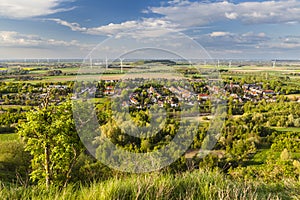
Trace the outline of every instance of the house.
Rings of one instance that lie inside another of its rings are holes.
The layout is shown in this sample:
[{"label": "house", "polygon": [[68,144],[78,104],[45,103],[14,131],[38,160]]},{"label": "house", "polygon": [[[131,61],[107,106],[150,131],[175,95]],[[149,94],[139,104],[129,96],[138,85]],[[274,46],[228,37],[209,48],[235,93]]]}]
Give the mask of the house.
[{"label": "house", "polygon": [[171,107],[178,107],[178,103],[172,102],[171,101],[171,105],[170,103]]},{"label": "house", "polygon": [[136,100],[133,96],[131,97],[130,98],[130,102],[134,104],[135,105],[137,105],[139,103],[137,99]]},{"label": "house", "polygon": [[230,84],[226,84],[224,88],[227,90],[231,89],[232,91],[233,88],[240,89],[241,88],[239,84],[234,84],[232,81]]},{"label": "house", "polygon": [[242,87],[243,90],[249,90],[249,89],[251,85],[252,84],[243,84]]},{"label": "house", "polygon": [[113,90],[115,88],[112,86],[106,86],[106,90]]},{"label": "house", "polygon": [[273,95],[276,93],[272,90],[263,90],[262,94],[263,92],[263,95]]},{"label": "house", "polygon": [[233,97],[233,99],[238,99],[240,97],[238,95],[233,93],[234,94],[230,94],[230,97]]},{"label": "house", "polygon": [[65,85],[50,85],[47,87],[51,88],[60,89],[61,90],[66,89],[69,87]]},{"label": "house", "polygon": [[198,100],[200,101],[201,100],[205,100],[209,99],[209,95],[207,94],[198,94]]},{"label": "house", "polygon": [[157,101],[159,107],[163,107],[164,103],[163,101],[159,100],[158,99],[158,103]]},{"label": "house", "polygon": [[173,86],[168,89],[173,93],[178,94],[180,94],[180,91],[176,88]]},{"label": "house", "polygon": [[113,95],[115,93],[114,90],[105,90],[104,93],[106,95]]},{"label": "house", "polygon": [[148,93],[152,94],[156,93],[156,92],[155,88],[151,86],[147,91]]},{"label": "house", "polygon": [[127,101],[123,101],[122,103],[122,107],[128,107],[128,105]]},{"label": "house", "polygon": [[104,92],[105,95],[111,95],[115,94],[114,87],[112,86],[106,86],[106,90]]}]

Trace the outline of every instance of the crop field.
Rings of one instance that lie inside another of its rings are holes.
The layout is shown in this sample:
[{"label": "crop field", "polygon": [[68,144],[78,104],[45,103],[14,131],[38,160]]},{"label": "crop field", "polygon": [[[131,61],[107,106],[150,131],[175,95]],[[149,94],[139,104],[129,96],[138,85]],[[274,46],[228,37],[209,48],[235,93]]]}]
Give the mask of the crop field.
[{"label": "crop field", "polygon": [[[108,79],[120,79],[125,74],[131,78],[141,77],[145,76],[149,78],[172,78],[172,76],[177,76],[181,73],[176,69],[180,69],[184,68],[187,69],[192,68],[199,69],[199,75],[203,77],[208,75],[202,74],[204,70],[209,70],[217,68],[215,65],[195,65],[191,66],[187,65],[175,66],[169,66],[159,65],[155,67],[151,67],[151,71],[149,66],[145,65],[147,69],[138,69],[142,72],[133,72],[138,68],[144,66],[140,65],[137,66],[133,65],[129,68],[124,66],[123,74],[120,74],[120,69],[112,68],[108,68],[108,70],[96,70],[98,66],[93,66],[92,70],[100,75],[101,75],[101,79],[107,80]],[[7,68],[1,68],[1,70],[8,69],[11,71],[18,70],[19,68],[27,71],[26,76],[32,76],[42,80],[26,80],[29,82],[37,82],[42,81],[47,82],[74,81],[78,75],[82,72],[81,64],[79,62],[76,66],[72,66],[72,65],[61,68],[57,68],[53,66],[42,65],[26,67],[20,68],[18,65]],[[288,76],[292,80],[296,80],[300,78],[300,76],[294,75],[292,74],[300,72],[300,67],[296,66],[279,66],[275,68],[271,66],[245,66],[239,67],[235,66],[229,67],[224,65],[220,65],[219,68],[221,70],[227,70],[227,72],[221,74],[223,78],[234,77],[245,77],[250,75],[248,74],[258,74],[256,75],[268,74],[269,77],[280,76]],[[53,76],[49,76],[48,73],[54,70],[60,70],[62,74]],[[17,81],[13,78],[9,76],[3,80],[10,82]],[[98,75],[95,75],[95,77],[85,75],[87,79],[91,78],[98,79]],[[175,74],[164,70],[168,69],[174,69]],[[87,69],[89,67],[83,67]],[[100,73],[102,71],[105,73]]]}]

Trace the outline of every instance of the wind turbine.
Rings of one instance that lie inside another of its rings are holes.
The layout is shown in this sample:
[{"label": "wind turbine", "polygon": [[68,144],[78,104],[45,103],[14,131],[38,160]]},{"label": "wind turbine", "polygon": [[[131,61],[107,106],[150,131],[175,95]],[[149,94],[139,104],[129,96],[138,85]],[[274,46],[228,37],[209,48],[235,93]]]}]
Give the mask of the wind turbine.
[{"label": "wind turbine", "polygon": [[119,58],[120,61],[121,73],[123,73],[123,62],[124,58]]},{"label": "wind turbine", "polygon": [[272,61],[272,67],[275,68],[276,66],[276,60]]},{"label": "wind turbine", "polygon": [[107,55],[105,61],[106,67],[106,71],[108,68],[108,62]]},{"label": "wind turbine", "polygon": [[91,56],[90,54],[89,59],[91,70],[93,67],[93,61]]},{"label": "wind turbine", "polygon": [[229,68],[231,68],[232,61],[230,59],[229,64]]},{"label": "wind turbine", "polygon": [[217,67],[219,68],[220,64],[219,58],[218,61]]}]

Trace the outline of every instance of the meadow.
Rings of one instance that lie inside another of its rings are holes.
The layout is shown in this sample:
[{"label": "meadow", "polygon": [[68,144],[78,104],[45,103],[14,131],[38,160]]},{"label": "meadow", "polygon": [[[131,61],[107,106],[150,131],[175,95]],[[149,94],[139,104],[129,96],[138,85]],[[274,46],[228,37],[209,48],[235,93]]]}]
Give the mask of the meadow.
[{"label": "meadow", "polygon": [[246,200],[251,199],[255,200],[268,199],[297,199],[300,197],[299,192],[299,183],[287,180],[271,184],[267,184],[263,182],[247,182],[235,181],[216,171],[212,172],[203,170],[192,171],[177,175],[171,174],[163,174],[153,173],[142,175],[129,175],[128,177],[114,178],[99,183],[93,182],[89,186],[78,184],[71,184],[65,188],[61,189],[57,187],[52,187],[47,190],[37,186],[19,187],[13,184],[9,186],[0,185],[0,197],[3,199],[43,199],[48,200],[59,199],[64,200],[78,199],[82,200],[103,199],[155,199],[159,200],[176,199],[209,199],[228,200],[232,199],[237,200]]}]

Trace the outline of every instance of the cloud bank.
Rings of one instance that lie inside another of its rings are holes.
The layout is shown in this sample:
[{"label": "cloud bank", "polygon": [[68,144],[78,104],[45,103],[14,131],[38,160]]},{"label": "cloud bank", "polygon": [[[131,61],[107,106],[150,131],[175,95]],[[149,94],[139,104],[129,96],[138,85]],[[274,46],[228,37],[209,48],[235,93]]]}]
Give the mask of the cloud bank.
[{"label": "cloud bank", "polygon": [[65,11],[71,10],[74,8],[63,8],[62,4],[67,3],[65,2],[69,2],[72,0],[0,0],[0,15],[1,17],[17,19],[28,18],[47,15]]},{"label": "cloud bank", "polygon": [[19,33],[15,31],[0,31],[0,46],[9,47],[13,46],[16,47],[36,47],[38,48],[46,46],[62,46],[66,47],[73,46],[82,46],[76,40],[66,41],[53,39],[49,39],[41,37],[36,35],[24,34]]},{"label": "cloud bank", "polygon": [[220,2],[203,2],[175,1],[171,2],[166,6],[148,8],[148,12],[158,14],[162,16],[162,19],[181,25],[182,27],[201,26],[220,21],[233,20],[238,20],[245,24],[278,23],[300,23],[300,1],[294,0],[280,0],[278,1],[247,2],[234,3],[226,1]]}]

